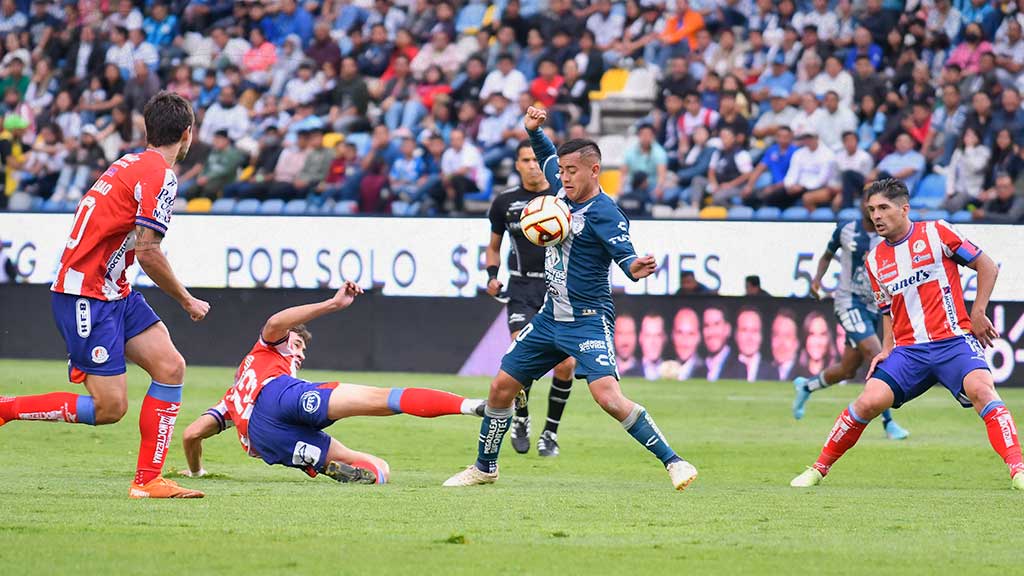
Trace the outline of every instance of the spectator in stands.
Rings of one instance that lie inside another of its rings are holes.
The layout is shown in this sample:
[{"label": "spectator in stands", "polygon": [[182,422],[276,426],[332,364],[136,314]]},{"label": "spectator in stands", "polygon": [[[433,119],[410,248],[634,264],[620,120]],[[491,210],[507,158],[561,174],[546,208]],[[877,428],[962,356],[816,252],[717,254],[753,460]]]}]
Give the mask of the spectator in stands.
[{"label": "spectator in stands", "polygon": [[4,243],[2,238],[0,238],[0,284],[11,283],[16,283],[18,275],[17,267],[11,259],[5,252],[6,245]]},{"label": "spectator in stands", "polygon": [[[602,53],[609,54],[615,45],[623,36],[625,25],[625,18],[622,12],[613,12],[611,0],[597,0],[593,5],[595,11],[586,19],[586,27],[594,36],[595,45]],[[616,64],[615,60],[610,60],[608,64]]]},{"label": "spectator in stands", "polygon": [[738,141],[732,129],[725,127],[718,132],[722,147],[713,153],[706,179],[696,177],[692,184],[692,201],[698,206],[703,205],[705,193],[710,195],[710,203],[720,206],[728,206],[734,198],[742,196],[753,169],[753,164],[749,153]]},{"label": "spectator in stands", "polygon": [[[520,53],[516,64],[516,68],[523,77],[523,89],[525,92],[527,83],[535,76],[537,66],[541,58],[548,54],[548,49],[546,40],[537,28],[531,27],[529,30],[527,43],[525,47]],[[599,83],[600,78],[596,79]]]},{"label": "spectator in stands", "polygon": [[996,134],[989,161],[985,171],[984,189],[994,187],[995,177],[1000,173],[1005,172],[1015,179],[1024,171],[1024,157],[1022,157],[1021,146],[1014,141],[1008,129],[1003,129]]},{"label": "spectator in stands", "polygon": [[422,48],[410,64],[414,77],[421,78],[431,66],[439,66],[448,78],[454,78],[462,64],[464,60],[464,55],[455,44],[451,43],[451,37],[441,24],[437,24],[433,30],[431,43]]},{"label": "spectator in stands", "polygon": [[839,103],[843,108],[848,110],[852,107],[855,93],[854,81],[850,73],[844,70],[841,62],[838,57],[830,56],[825,61],[825,69],[814,80],[814,94],[819,95],[826,95],[831,91],[836,93],[839,98]]},{"label": "spectator in stands", "polygon": [[836,92],[830,90],[825,94],[822,120],[817,125],[819,129],[819,137],[822,144],[835,152],[839,152],[843,147],[843,134],[856,130],[858,122],[852,109],[841,105],[841,98]]},{"label": "spectator in stands", "polygon": [[684,103],[686,111],[682,118],[681,125],[683,134],[687,137],[692,136],[694,129],[698,126],[704,126],[710,130],[718,123],[719,115],[717,111],[702,106],[700,94],[695,91],[691,91],[684,95]]},{"label": "spectator in stands", "polygon": [[0,208],[5,208],[7,204],[7,198],[17,190],[17,171],[24,165],[27,148],[24,144],[24,135],[29,125],[26,119],[17,114],[8,114],[3,119],[3,130],[0,134],[0,168],[3,172],[3,193],[0,193]]},{"label": "spectator in stands", "polygon": [[941,33],[950,38],[954,38],[959,35],[963,20],[959,10],[952,6],[952,0],[935,0],[933,9],[929,10],[926,19],[926,29],[933,34]]},{"label": "spectator in stands", "polygon": [[91,26],[86,25],[72,32],[63,68],[63,78],[77,93],[85,89],[89,84],[90,80],[101,75],[105,61],[106,54],[101,41],[97,36],[97,30]]},{"label": "spectator in stands", "polygon": [[811,94],[817,97],[823,96],[816,93],[816,80],[822,72],[823,66],[823,61],[820,56],[813,52],[807,52],[802,55],[797,63],[797,80],[792,89],[794,96],[806,94]]},{"label": "spectator in stands", "polygon": [[664,325],[664,319],[659,315],[651,313],[644,316],[641,322],[639,341],[641,352],[641,364],[643,377],[648,380],[656,380],[660,378],[660,370],[664,346],[667,340]]},{"label": "spectator in stands", "polygon": [[480,123],[480,128],[477,140],[482,148],[483,164],[492,170],[496,169],[503,161],[514,158],[518,143],[521,139],[520,129],[522,118],[517,107],[511,106],[504,93],[500,91],[496,91],[489,96],[484,118]]},{"label": "spectator in stands", "polygon": [[705,285],[697,281],[694,272],[689,270],[683,270],[680,274],[680,286],[677,295],[701,295],[714,294],[715,292]]},{"label": "spectator in stands", "polygon": [[696,207],[697,199],[693,197],[692,189],[688,190],[694,179],[706,176],[711,165],[711,161],[717,149],[709,145],[710,133],[707,127],[701,125],[696,127],[689,139],[689,147],[685,149],[680,148],[680,167],[677,173],[677,187],[669,190],[666,194],[663,203],[674,206],[677,202],[684,202]]},{"label": "spectator in stands", "polygon": [[793,143],[793,133],[789,125],[781,125],[775,133],[774,143],[766,149],[759,162],[746,182],[741,196],[745,204],[756,207],[763,203],[764,199],[777,197],[785,192],[785,178],[788,172],[793,156],[798,148]]},{"label": "spectator in stands", "polygon": [[915,149],[913,139],[904,131],[897,136],[894,151],[883,158],[869,176],[869,180],[892,177],[902,180],[909,190],[913,192],[923,176],[926,165],[924,157]]},{"label": "spectator in stands", "polygon": [[855,102],[862,103],[864,95],[871,95],[876,103],[884,99],[886,91],[886,79],[878,74],[872,65],[869,57],[863,55],[857,57],[855,62],[853,82],[854,91],[853,96]]},{"label": "spectator in stands", "polygon": [[1003,90],[1001,97],[1001,104],[993,114],[991,128],[993,135],[1004,129],[1009,130],[1013,142],[1024,142],[1024,109],[1021,105],[1021,94],[1015,87],[1008,87]]},{"label": "spectator in stands", "polygon": [[859,26],[854,33],[853,45],[847,53],[845,64],[846,70],[854,70],[856,61],[859,57],[863,56],[867,57],[875,71],[879,71],[882,65],[883,52],[879,42],[875,41],[872,36],[872,32],[864,26]]},{"label": "spectator in stands", "polygon": [[1007,18],[1001,26],[1000,30],[1005,29],[1005,34],[1001,39],[997,32],[997,42],[994,48],[1000,79],[1003,84],[1014,84],[1019,87],[1023,85],[1024,75],[1024,34],[1022,34],[1022,24],[1021,20],[1024,16],[1024,12],[1018,11],[1016,18]]},{"label": "spectator in stands", "polygon": [[771,297],[771,295],[764,290],[761,285],[761,279],[759,275],[749,275],[745,277],[745,295],[748,297]]},{"label": "spectator in stands", "polygon": [[586,82],[589,90],[600,90],[600,83],[606,68],[605,63],[605,58],[602,54],[594,45],[594,34],[586,29],[581,36],[578,43],[578,51],[573,58],[577,65],[581,76]]},{"label": "spectator in stands", "polygon": [[114,109],[111,115],[100,130],[97,138],[103,148],[105,157],[109,159],[116,159],[126,153],[139,150],[145,145],[142,131],[138,125],[132,122],[130,110],[126,106],[122,105]]},{"label": "spectator in stands", "polygon": [[105,169],[109,161],[105,156],[97,140],[98,131],[94,125],[87,125],[81,129],[80,139],[74,147],[70,149],[66,160],[61,168],[52,199],[60,201],[66,200],[75,201],[80,199],[87,187],[91,186],[94,174]]},{"label": "spectator in stands", "polygon": [[366,82],[359,73],[358,67],[355,57],[347,56],[342,59],[341,68],[338,80],[330,96],[331,106],[328,117],[328,121],[335,131],[346,133],[352,132],[359,128],[366,128],[367,123],[366,118],[369,102],[369,92]]},{"label": "spectator in stands", "polygon": [[[585,79],[580,75],[579,66],[575,60],[567,60],[563,66],[563,81],[558,90],[553,110],[556,121],[554,124],[563,128],[569,124],[584,125],[588,124],[590,120],[591,109],[589,95],[589,87]],[[678,98],[680,111],[682,106],[682,100]]]},{"label": "spectator in stands", "polygon": [[162,1],[152,3],[150,15],[144,19],[142,26],[147,42],[159,48],[169,48],[173,42],[178,32],[178,20],[177,16],[170,14],[167,3]]},{"label": "spectator in stands", "polygon": [[936,171],[945,176],[946,184],[946,197],[942,207],[949,212],[954,212],[964,209],[969,203],[978,204],[977,200],[980,196],[986,179],[986,171],[990,157],[990,150],[981,141],[980,137],[973,128],[969,127],[965,129],[959,145],[954,152],[947,167],[936,167]]},{"label": "spectator in stands", "polygon": [[499,56],[497,69],[492,71],[488,74],[480,91],[480,98],[487,101],[494,92],[501,92],[509,102],[517,102],[520,94],[528,91],[529,86],[523,73],[516,69],[512,55],[505,52]]},{"label": "spectator in stands", "polygon": [[[642,59],[656,65],[663,65],[665,60],[661,57],[663,36],[666,29],[666,22],[662,14],[664,10],[662,0],[650,0],[646,3],[641,5],[642,15],[628,27],[622,40],[616,50],[627,62],[631,62]],[[681,42],[681,38],[676,42]]]},{"label": "spectator in stands", "polygon": [[[964,24],[968,26],[976,24],[979,35],[990,39],[994,34],[1000,18],[989,0],[962,0],[960,4],[960,8]],[[965,28],[965,39],[967,32]]]},{"label": "spectator in stands", "polygon": [[827,121],[828,115],[827,111],[822,108],[818,100],[813,93],[807,93],[801,94],[800,99],[801,107],[794,119],[792,125],[795,133],[800,134],[809,129],[817,135],[822,127]]},{"label": "spectator in stands", "polygon": [[995,191],[987,194],[989,198],[982,207],[972,212],[973,219],[984,220],[992,222],[1011,223],[1018,224],[1024,222],[1024,194],[1017,190],[1010,174],[1002,173],[996,177]]},{"label": "spectator in stands", "polygon": [[394,45],[388,40],[388,33],[383,23],[377,23],[371,27],[369,36],[370,40],[368,44],[364,46],[358,58],[358,63],[361,74],[378,79],[387,70],[391,63],[391,58],[394,51]]},{"label": "spectator in stands", "polygon": [[355,170],[358,153],[356,148],[351,142],[339,141],[334,148],[334,157],[329,166],[327,176],[320,182],[316,186],[306,199],[308,205],[318,207],[323,206],[328,199],[333,199],[337,201],[357,200],[357,197],[343,197],[344,184],[350,170]]},{"label": "spectator in stands", "polygon": [[776,140],[776,135],[780,128],[786,127],[792,136],[792,127],[798,113],[795,109],[788,105],[788,92],[781,89],[774,89],[771,94],[770,109],[762,113],[753,127],[752,134],[754,138],[764,140],[769,146]]},{"label": "spectator in stands", "polygon": [[290,190],[296,180],[302,172],[311,148],[310,132],[304,129],[298,133],[295,144],[284,148],[278,156],[272,176],[268,174],[262,178],[253,178],[248,181],[227,185],[224,189],[222,195],[227,198],[252,198],[263,199],[281,196],[280,191]]},{"label": "spectator in stands", "polygon": [[736,92],[727,91],[721,93],[719,104],[719,119],[715,126],[716,131],[721,132],[722,129],[727,128],[731,130],[739,147],[745,149],[747,146],[747,138],[750,131],[750,125],[748,120],[743,116],[739,112],[736,101],[737,96]]},{"label": "spectator in stands", "polygon": [[23,174],[20,185],[23,190],[30,195],[45,198],[50,198],[54,191],[67,155],[67,151],[58,127],[51,125],[45,125],[40,128],[39,133],[29,152],[22,168]]},{"label": "spectator in stands", "polygon": [[668,60],[668,66],[662,78],[659,82],[655,101],[658,109],[665,110],[665,102],[670,94],[683,95],[697,90],[698,82],[689,73],[686,59],[682,57],[675,57]]},{"label": "spectator in stands", "polygon": [[852,131],[847,131],[842,136],[842,148],[836,154],[835,159],[839,182],[840,193],[835,196],[832,208],[838,212],[841,208],[856,206],[862,194],[865,184],[865,176],[874,169],[874,158],[861,147],[857,133]]},{"label": "spectator in stands", "polygon": [[128,44],[131,50],[131,60],[132,64],[129,69],[130,75],[134,75],[135,68],[134,62],[142,61],[151,70],[155,72],[158,66],[160,59],[159,55],[155,46],[146,41],[145,34],[141,27],[129,29],[128,37],[129,41]]},{"label": "spectator in stands", "polygon": [[955,48],[947,61],[947,65],[956,64],[968,75],[973,75],[979,72],[981,55],[992,51],[992,44],[985,39],[980,25],[976,23],[969,23],[964,27],[963,42]]},{"label": "spectator in stands", "polygon": [[485,168],[482,157],[479,151],[473,144],[466,141],[464,132],[457,129],[450,132],[450,146],[444,153],[442,157],[442,185],[440,189],[444,195],[440,197],[433,197],[439,213],[457,215],[464,211],[464,198],[466,194],[480,191],[485,183]]},{"label": "spectator in stands", "polygon": [[789,169],[784,180],[784,188],[769,196],[762,197],[762,202],[767,205],[786,208],[799,202],[810,211],[819,205],[831,202],[834,194],[833,183],[835,176],[835,154],[828,148],[820,144],[817,132],[813,127],[805,127],[797,134],[802,147],[795,152],[791,160]]},{"label": "spectator in stands", "polygon": [[280,108],[286,111],[292,111],[299,106],[313,103],[323,88],[320,78],[315,75],[313,61],[304,61],[299,67],[295,77],[287,81],[284,88],[284,92],[280,101]]},{"label": "spectator in stands", "polygon": [[714,45],[714,51],[709,55],[705,54],[708,69],[724,77],[734,70],[738,70],[743,67],[748,49],[745,43],[737,41],[736,36],[732,29],[726,28],[719,33],[718,40]]},{"label": "spectator in stands", "polygon": [[931,127],[922,146],[922,152],[928,161],[939,166],[944,166],[948,165],[957,143],[956,135],[962,133],[967,115],[966,109],[961,103],[961,94],[958,86],[954,84],[948,84],[942,88],[942,103],[931,115]]},{"label": "spectator in stands", "polygon": [[235,181],[239,171],[245,163],[247,159],[243,153],[234,147],[227,130],[220,130],[215,133],[210,154],[205,159],[201,173],[194,181],[194,187],[187,187],[184,182],[179,182],[179,194],[187,198],[204,197],[214,199],[220,196],[225,187]]},{"label": "spectator in stands", "polygon": [[217,103],[210,107],[203,116],[203,120],[198,133],[198,139],[207,145],[212,145],[214,133],[221,130],[227,130],[232,140],[236,142],[247,135],[250,127],[249,112],[237,102],[235,88],[228,84],[221,89]]},{"label": "spectator in stands", "polygon": [[145,105],[151,98],[159,92],[161,88],[159,79],[142,60],[135,60],[134,65],[134,75],[126,84],[124,88],[124,104],[131,110],[132,114],[140,119]]},{"label": "spectator in stands", "polygon": [[403,136],[400,146],[401,157],[397,158],[391,165],[389,173],[389,188],[393,196],[407,202],[415,197],[417,189],[427,182],[426,168],[424,158],[415,155],[416,143],[409,133]]},{"label": "spectator in stands", "polygon": [[666,179],[668,168],[668,158],[664,149],[657,141],[654,127],[649,124],[643,124],[638,128],[637,141],[626,150],[624,164],[622,168],[622,177],[624,187],[619,199],[620,206],[629,213],[640,213],[646,210],[647,205],[652,202],[661,203],[665,201]]},{"label": "spectator in stands", "polygon": [[990,95],[984,92],[975,92],[972,96],[972,106],[966,117],[965,126],[974,128],[977,133],[981,135],[983,142],[989,143],[994,135],[992,129],[994,118],[992,107],[992,101]]},{"label": "spectator in stands", "polygon": [[466,63],[465,69],[452,83],[453,90],[452,95],[453,99],[456,104],[461,104],[468,101],[476,102],[481,100],[481,94],[486,78],[486,65],[484,59],[478,55],[474,55],[469,58]]}]

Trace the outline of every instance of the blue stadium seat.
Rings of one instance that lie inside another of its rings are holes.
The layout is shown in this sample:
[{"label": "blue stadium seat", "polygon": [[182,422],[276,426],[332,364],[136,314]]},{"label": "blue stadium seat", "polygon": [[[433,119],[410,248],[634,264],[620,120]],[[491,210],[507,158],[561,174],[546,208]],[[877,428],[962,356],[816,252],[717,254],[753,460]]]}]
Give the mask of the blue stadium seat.
[{"label": "blue stadium seat", "polygon": [[395,200],[391,205],[391,211],[392,215],[397,216],[405,216],[409,210],[410,204],[406,202]]},{"label": "blue stadium seat", "polygon": [[840,211],[837,216],[837,221],[847,221],[856,220],[861,218],[861,212],[860,208],[852,207],[848,207],[850,208],[845,208]]},{"label": "blue stadium seat", "polygon": [[757,209],[754,215],[757,220],[779,220],[781,217],[781,212],[779,208],[766,206]]},{"label": "blue stadium seat", "polygon": [[921,209],[937,209],[944,201],[946,194],[946,181],[944,176],[932,173],[924,177],[911,198],[910,203],[912,208]]},{"label": "blue stadium seat", "polygon": [[283,209],[283,213],[289,215],[304,215],[307,211],[307,203],[305,199],[298,198],[300,199],[292,199],[286,203]]},{"label": "blue stadium seat", "polygon": [[921,210],[918,211],[915,219],[924,221],[945,219],[949,219],[949,213],[944,210]]},{"label": "blue stadium seat", "polygon": [[474,201],[488,201],[491,197],[493,186],[493,173],[489,170],[485,169],[485,181],[483,189],[475,193],[466,194],[464,198],[465,200]]},{"label": "blue stadium seat", "polygon": [[949,220],[952,223],[969,223],[973,221],[971,212],[965,210],[961,210],[950,215]]},{"label": "blue stadium seat", "polygon": [[277,215],[282,213],[285,205],[283,200],[274,198],[266,200],[262,203],[259,209],[259,214],[270,215]]},{"label": "blue stadium seat", "polygon": [[63,203],[62,201],[46,200],[42,206],[42,210],[48,212],[60,212],[64,211]]},{"label": "blue stadium seat", "polygon": [[239,214],[244,214],[249,215],[258,213],[260,208],[260,200],[251,198],[241,200],[234,206],[234,213]]},{"label": "blue stadium seat", "polygon": [[33,200],[39,197],[32,196],[27,193],[22,191],[17,191],[8,198],[8,203],[7,207],[10,212],[24,212],[32,209]]},{"label": "blue stadium seat", "polygon": [[43,198],[37,196],[33,196],[31,201],[30,210],[35,211],[41,211],[45,202]]},{"label": "blue stadium seat", "polygon": [[799,220],[805,220],[809,218],[809,213],[807,209],[801,206],[793,206],[784,210],[781,215],[781,219],[790,221]]},{"label": "blue stadium seat", "polygon": [[727,218],[730,219],[753,219],[755,213],[753,209],[747,206],[734,206],[729,208]]},{"label": "blue stadium seat", "polygon": [[361,158],[365,156],[369,150],[371,142],[371,135],[366,133],[353,133],[347,135],[345,141],[355,146],[359,157]]},{"label": "blue stadium seat", "polygon": [[237,200],[233,198],[219,198],[213,202],[211,209],[211,213],[216,214],[230,214],[235,211]]},{"label": "blue stadium seat", "polygon": [[333,207],[333,214],[338,215],[350,215],[358,213],[358,203],[354,201],[340,201]]},{"label": "blue stadium seat", "polygon": [[487,8],[487,4],[477,3],[469,3],[458,12],[456,23],[456,30],[459,35],[466,34],[474,34],[481,28]]},{"label": "blue stadium seat", "polygon": [[809,218],[814,221],[835,221],[835,214],[831,208],[825,207],[820,207],[810,212]]}]

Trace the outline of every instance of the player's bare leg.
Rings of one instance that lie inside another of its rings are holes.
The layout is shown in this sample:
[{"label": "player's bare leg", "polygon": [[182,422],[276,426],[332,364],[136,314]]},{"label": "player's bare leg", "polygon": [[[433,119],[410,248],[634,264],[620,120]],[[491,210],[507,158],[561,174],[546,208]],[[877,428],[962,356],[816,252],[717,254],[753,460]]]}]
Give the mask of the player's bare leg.
[{"label": "player's bare leg", "polygon": [[869,422],[890,408],[895,400],[893,393],[888,384],[877,378],[870,378],[861,394],[844,410],[835,423],[815,464],[790,482],[793,487],[809,487],[819,484],[824,476],[828,474],[832,465],[848,450],[854,446]]},{"label": "player's bare leg", "polygon": [[386,388],[349,384],[330,383],[323,386],[333,387],[328,406],[328,418],[335,420],[356,416],[391,416],[397,414],[405,414],[426,418],[458,414],[482,416],[483,401],[476,399],[469,399],[445,391],[423,388]]},{"label": "player's bare leg", "polygon": [[669,473],[674,487],[678,490],[683,490],[698,477],[696,468],[681,458],[672,450],[664,436],[644,407],[631,401],[623,395],[618,380],[612,376],[606,376],[591,382],[589,386],[592,396],[605,412],[620,422],[625,430],[663,463]]},{"label": "player's bare leg", "polygon": [[548,399],[548,411],[544,429],[538,439],[537,445],[538,455],[545,457],[554,457],[559,455],[559,449],[557,438],[558,427],[571,391],[573,376],[576,364],[573,358],[569,357],[555,367]]},{"label": "player's bare leg", "polygon": [[341,483],[372,484],[382,484],[387,483],[390,477],[390,469],[388,463],[379,457],[366,453],[350,449],[333,437],[323,468],[319,472]]},{"label": "player's bare leg", "polygon": [[124,415],[127,407],[126,386],[126,374],[110,376],[86,375],[84,383],[89,395],[83,395],[67,392],[57,392],[39,395],[12,397],[0,397],[0,426],[13,420],[60,422],[99,425],[117,423]]},{"label": "player's bare leg", "polygon": [[509,429],[513,414],[513,406],[516,396],[523,387],[521,383],[503,370],[499,370],[497,376],[492,380],[482,422],[478,443],[478,457],[475,463],[446,481],[443,486],[451,487],[493,483],[498,477],[498,467],[497,462],[502,440]]},{"label": "player's bare leg", "polygon": [[1002,401],[995,388],[991,372],[978,369],[968,373],[963,382],[965,392],[976,411],[985,423],[990,444],[1007,465],[1012,479],[1012,488],[1024,491],[1024,463],[1013,416]]},{"label": "player's bare leg", "polygon": [[161,476],[167,451],[171,444],[175,424],[180,406],[185,369],[185,361],[172,342],[166,327],[162,322],[157,322],[139,334],[127,341],[125,349],[126,357],[140,366],[151,376],[152,381],[140,411],[139,426],[141,438],[136,474],[129,491],[131,498],[200,498],[204,496],[202,492],[183,488]]}]

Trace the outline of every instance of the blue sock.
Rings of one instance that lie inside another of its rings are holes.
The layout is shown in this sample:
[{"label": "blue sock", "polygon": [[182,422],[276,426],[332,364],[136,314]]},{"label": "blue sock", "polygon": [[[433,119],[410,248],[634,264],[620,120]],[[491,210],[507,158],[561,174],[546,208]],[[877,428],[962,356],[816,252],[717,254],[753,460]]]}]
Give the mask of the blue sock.
[{"label": "blue sock", "polygon": [[623,428],[635,439],[657,457],[663,464],[667,465],[680,459],[668,444],[663,435],[643,406],[636,404],[630,414],[622,423]]},{"label": "blue sock", "polygon": [[401,397],[404,391],[404,388],[392,388],[388,395],[387,402],[387,407],[396,414],[401,414],[402,412],[400,405],[401,401]]},{"label": "blue sock", "polygon": [[883,424],[883,426],[887,425],[889,422],[893,420],[892,414],[890,409],[886,409],[882,414]]},{"label": "blue sock", "polygon": [[79,395],[76,402],[76,413],[78,422],[87,425],[95,425],[95,414],[94,399],[89,395]]},{"label": "blue sock", "polygon": [[485,409],[485,415],[482,420],[478,444],[478,457],[475,465],[480,471],[494,474],[497,470],[497,461],[501,444],[504,437],[509,428],[513,412],[513,407],[498,409],[488,405]]}]

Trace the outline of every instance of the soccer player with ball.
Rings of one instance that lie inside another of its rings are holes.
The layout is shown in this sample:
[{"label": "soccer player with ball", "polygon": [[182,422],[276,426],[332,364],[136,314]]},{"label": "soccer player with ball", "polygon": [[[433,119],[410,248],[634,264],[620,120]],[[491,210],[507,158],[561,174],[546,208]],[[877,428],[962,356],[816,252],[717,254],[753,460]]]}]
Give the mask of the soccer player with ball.
[{"label": "soccer player with ball", "polygon": [[501,369],[492,382],[479,435],[477,461],[445,482],[444,486],[465,486],[494,483],[498,478],[499,448],[513,417],[513,402],[518,392],[570,356],[576,359],[576,376],[587,380],[592,396],[604,410],[622,424],[623,428],[664,463],[675,489],[684,490],[697,476],[697,469],[677,456],[644,408],[625,397],[620,389],[613,342],[615,318],[609,280],[609,266],[614,261],[631,280],[637,281],[652,274],[656,268],[654,256],[637,256],[631,243],[628,220],[611,198],[602,193],[598,183],[601,169],[601,153],[595,142],[585,139],[568,140],[557,150],[540,128],[548,117],[545,110],[529,107],[524,122],[541,169],[560,199],[544,196],[534,199],[524,210],[521,223],[527,239],[546,246],[545,270],[547,293],[542,310],[524,327],[502,360]]}]

